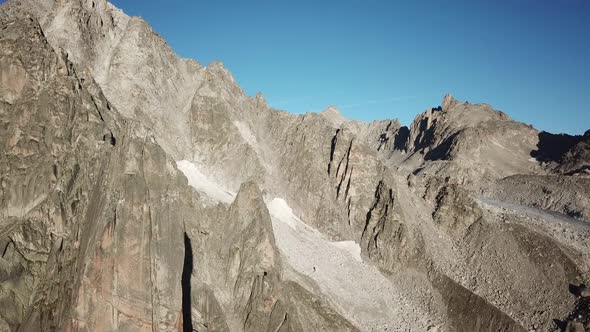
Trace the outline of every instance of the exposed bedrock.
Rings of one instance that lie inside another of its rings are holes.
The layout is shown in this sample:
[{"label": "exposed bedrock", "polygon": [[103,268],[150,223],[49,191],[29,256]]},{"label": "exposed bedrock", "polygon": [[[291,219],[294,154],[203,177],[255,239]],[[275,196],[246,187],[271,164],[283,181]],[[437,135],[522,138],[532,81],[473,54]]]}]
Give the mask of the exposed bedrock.
[{"label": "exposed bedrock", "polygon": [[[247,96],[224,65],[217,61],[206,66],[178,57],[142,18],[130,17],[104,0],[9,0],[0,7],[0,303],[0,330],[53,330],[341,331],[372,330],[504,331],[574,329],[588,324],[586,286],[590,284],[590,239],[587,161],[588,133],[582,136],[552,135],[513,120],[487,104],[463,103],[447,95],[440,106],[424,111],[407,128],[394,119],[364,123],[347,119],[333,106],[320,113],[296,115],[270,108],[262,95]],[[191,177],[176,167],[194,167]],[[359,302],[373,312],[354,305]]]}]

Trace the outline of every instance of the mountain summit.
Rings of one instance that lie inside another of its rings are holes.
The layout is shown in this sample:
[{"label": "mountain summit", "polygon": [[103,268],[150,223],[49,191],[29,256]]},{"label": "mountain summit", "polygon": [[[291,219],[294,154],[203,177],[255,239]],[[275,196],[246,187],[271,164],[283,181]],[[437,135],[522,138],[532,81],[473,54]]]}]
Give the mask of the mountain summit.
[{"label": "mountain summit", "polygon": [[451,94],[446,94],[442,102],[442,110],[446,110],[445,111],[450,109],[459,103]]},{"label": "mountain summit", "polygon": [[425,110],[407,127],[392,119],[365,123],[346,120],[334,106],[322,112],[297,115],[271,108],[261,95],[247,96],[228,70],[218,61],[205,67],[195,61],[179,57],[142,18],[128,16],[104,0],[10,0],[0,6],[0,284],[0,331],[146,331],[539,331],[588,328],[588,290],[590,282],[590,164],[588,136],[553,135],[516,121],[486,104],[463,103],[447,95],[439,106]]},{"label": "mountain summit", "polygon": [[336,126],[340,126],[341,125],[348,120],[344,117],[336,106],[332,105],[327,108],[320,113],[320,114],[330,122]]}]

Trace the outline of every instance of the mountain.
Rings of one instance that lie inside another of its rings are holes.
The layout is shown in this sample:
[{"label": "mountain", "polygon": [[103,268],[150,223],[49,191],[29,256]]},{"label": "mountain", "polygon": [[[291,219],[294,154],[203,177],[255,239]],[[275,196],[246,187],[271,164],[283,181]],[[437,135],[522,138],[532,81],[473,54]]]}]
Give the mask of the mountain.
[{"label": "mountain", "polygon": [[590,281],[590,211],[589,136],[552,135],[516,121],[486,104],[471,104],[446,96],[441,105],[419,114],[409,128],[392,119],[367,123],[345,119],[334,106],[318,114],[295,115],[270,107],[261,94],[248,97],[220,61],[204,65],[179,57],[142,18],[130,17],[104,0],[10,0],[0,6],[0,182],[0,331],[68,330],[301,331],[535,331],[590,328],[588,285]]}]

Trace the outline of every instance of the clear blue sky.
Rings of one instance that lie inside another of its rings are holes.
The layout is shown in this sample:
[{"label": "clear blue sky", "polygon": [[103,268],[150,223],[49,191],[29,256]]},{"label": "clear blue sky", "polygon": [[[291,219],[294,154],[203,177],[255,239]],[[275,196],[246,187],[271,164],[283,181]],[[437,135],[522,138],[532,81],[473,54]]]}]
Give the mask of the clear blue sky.
[{"label": "clear blue sky", "polygon": [[346,117],[367,121],[398,117],[403,124],[410,124],[415,115],[429,107],[437,106],[448,91],[461,100],[489,103],[517,120],[532,124],[542,130],[580,134],[590,127],[590,0],[472,0],[466,1],[321,0],[186,1],[176,0],[160,1],[112,0],[114,4],[129,14],[144,17],[169,43],[176,52],[185,57],[193,58],[205,65],[214,60],[221,60],[250,96],[261,90],[271,106],[296,113],[319,111],[332,104],[337,105]]}]

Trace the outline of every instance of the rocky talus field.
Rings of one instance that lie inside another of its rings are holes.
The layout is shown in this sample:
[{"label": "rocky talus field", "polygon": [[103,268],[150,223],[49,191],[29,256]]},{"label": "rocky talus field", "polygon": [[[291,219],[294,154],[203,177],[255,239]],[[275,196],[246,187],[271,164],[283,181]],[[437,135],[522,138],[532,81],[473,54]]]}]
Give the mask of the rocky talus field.
[{"label": "rocky talus field", "polygon": [[437,106],[420,113],[408,128],[394,119],[367,123],[345,119],[334,106],[320,113],[297,115],[271,108],[261,94],[248,97],[220,61],[204,66],[195,61],[179,57],[141,17],[130,17],[104,0],[9,0],[0,6],[0,331],[577,331],[590,331],[590,131],[580,136],[549,134],[517,121],[487,105],[457,101],[450,94]]}]

